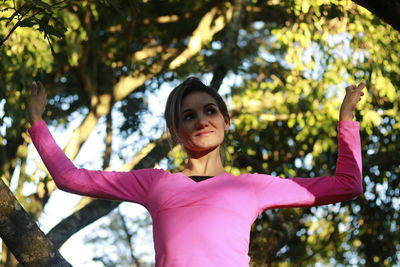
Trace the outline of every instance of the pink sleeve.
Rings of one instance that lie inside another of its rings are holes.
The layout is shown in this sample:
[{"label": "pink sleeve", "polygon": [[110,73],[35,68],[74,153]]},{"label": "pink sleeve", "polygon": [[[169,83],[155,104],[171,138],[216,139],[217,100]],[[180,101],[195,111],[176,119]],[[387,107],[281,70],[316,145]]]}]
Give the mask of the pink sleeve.
[{"label": "pink sleeve", "polygon": [[58,188],[65,191],[81,195],[105,199],[129,201],[145,205],[148,193],[153,181],[164,170],[149,169],[135,170],[127,172],[99,171],[94,171],[77,168],[64,153],[56,143],[48,129],[44,121],[36,121],[29,130],[33,142],[46,167],[52,176]]},{"label": "pink sleeve", "polygon": [[361,148],[359,132],[359,123],[351,121],[339,121],[338,148],[338,157],[336,167],[336,172],[334,176],[327,176],[312,178],[283,178],[260,174],[254,174],[251,177],[257,197],[259,206],[259,213],[266,209],[285,207],[296,207],[322,205],[345,201],[349,200],[363,193],[362,178],[362,171]]}]

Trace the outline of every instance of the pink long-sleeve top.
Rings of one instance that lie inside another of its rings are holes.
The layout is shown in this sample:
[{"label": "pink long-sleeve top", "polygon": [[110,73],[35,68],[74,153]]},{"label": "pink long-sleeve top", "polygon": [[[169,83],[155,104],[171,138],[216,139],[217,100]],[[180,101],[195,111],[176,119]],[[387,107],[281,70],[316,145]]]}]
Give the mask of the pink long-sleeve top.
[{"label": "pink long-sleeve top", "polygon": [[312,178],[283,178],[262,174],[242,174],[238,176],[225,173],[198,183],[181,173],[173,173],[160,169],[145,169],[122,172],[95,171],[76,168],[55,142],[44,121],[37,121],[29,130],[33,142],[56,184],[62,190],[77,194],[99,198],[134,202],[143,205],[150,212],[153,222],[153,235],[155,247],[157,267],[249,267],[248,247],[251,225],[260,213],[267,209],[287,207],[296,207],[321,205],[349,200],[362,193],[362,174],[359,123],[350,121],[339,121],[338,156],[335,175]]}]

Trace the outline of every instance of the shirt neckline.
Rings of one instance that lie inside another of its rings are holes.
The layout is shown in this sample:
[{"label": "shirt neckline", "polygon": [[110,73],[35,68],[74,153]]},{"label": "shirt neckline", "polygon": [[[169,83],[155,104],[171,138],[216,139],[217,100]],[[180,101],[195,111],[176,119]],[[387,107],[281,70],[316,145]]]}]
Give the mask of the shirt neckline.
[{"label": "shirt neckline", "polygon": [[177,172],[179,173],[175,173],[173,174],[178,174],[182,176],[186,179],[191,181],[195,183],[200,183],[208,181],[206,180],[211,180],[215,179],[220,176],[229,175],[229,176],[233,175],[229,173],[228,172],[220,174],[214,176],[210,176],[209,178],[197,181],[192,178],[189,177],[191,176],[188,176],[181,172]]},{"label": "shirt neckline", "polygon": [[214,178],[216,178],[220,176],[224,176],[227,175],[232,176],[232,174],[228,172],[222,173],[214,176],[210,176],[209,178],[203,180],[197,181],[192,178],[189,177],[194,176],[200,176],[198,175],[192,175],[188,176],[182,172],[177,172],[173,173],[169,171],[166,172],[169,172],[171,174],[176,174],[181,176],[185,179],[193,182],[194,183],[199,184],[205,182],[207,182],[207,180],[214,180]]},{"label": "shirt neckline", "polygon": [[188,176],[188,177],[196,182],[205,181],[203,180],[209,179],[214,177],[216,176],[198,176],[194,175],[196,176]]}]

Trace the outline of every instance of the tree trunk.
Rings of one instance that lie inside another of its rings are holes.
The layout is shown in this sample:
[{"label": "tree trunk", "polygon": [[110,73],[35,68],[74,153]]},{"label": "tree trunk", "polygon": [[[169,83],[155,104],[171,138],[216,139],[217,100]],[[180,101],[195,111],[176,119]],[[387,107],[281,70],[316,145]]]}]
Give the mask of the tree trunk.
[{"label": "tree trunk", "polygon": [[51,242],[33,221],[16,199],[5,183],[0,178],[0,236],[8,248],[22,265],[28,267],[58,267],[71,266],[61,255]]}]

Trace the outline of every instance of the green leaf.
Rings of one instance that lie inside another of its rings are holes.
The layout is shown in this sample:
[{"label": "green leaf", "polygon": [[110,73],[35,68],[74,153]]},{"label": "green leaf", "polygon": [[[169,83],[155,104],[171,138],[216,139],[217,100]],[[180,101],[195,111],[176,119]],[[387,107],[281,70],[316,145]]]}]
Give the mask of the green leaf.
[{"label": "green leaf", "polygon": [[19,22],[18,25],[20,27],[32,27],[38,23],[33,19],[31,18],[27,19],[26,19]]},{"label": "green leaf", "polygon": [[46,34],[52,35],[60,38],[63,37],[64,37],[64,33],[59,31],[59,30],[50,25],[41,25],[40,29],[38,29]]},{"label": "green leaf", "polygon": [[52,14],[53,12],[52,7],[48,4],[42,1],[38,0],[33,0],[32,2],[37,6],[41,7],[51,12]]}]

